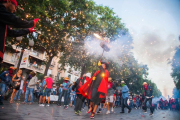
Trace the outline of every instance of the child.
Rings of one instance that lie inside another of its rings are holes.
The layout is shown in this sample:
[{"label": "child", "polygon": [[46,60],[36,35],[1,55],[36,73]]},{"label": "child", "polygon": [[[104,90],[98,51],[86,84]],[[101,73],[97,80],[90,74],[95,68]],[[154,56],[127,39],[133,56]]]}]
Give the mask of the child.
[{"label": "child", "polygon": [[61,107],[61,97],[62,99],[61,95],[62,97],[63,87],[61,83],[58,91],[58,104],[57,105]]},{"label": "child", "polygon": [[120,105],[120,95],[117,95],[116,104],[117,107],[121,106]]},{"label": "child", "polygon": [[[70,107],[72,107],[73,101],[74,101],[76,92],[72,90],[71,91],[70,96],[71,104],[70,102]],[[75,83],[74,81],[73,86]],[[73,106],[74,106],[74,105],[73,104]]]}]

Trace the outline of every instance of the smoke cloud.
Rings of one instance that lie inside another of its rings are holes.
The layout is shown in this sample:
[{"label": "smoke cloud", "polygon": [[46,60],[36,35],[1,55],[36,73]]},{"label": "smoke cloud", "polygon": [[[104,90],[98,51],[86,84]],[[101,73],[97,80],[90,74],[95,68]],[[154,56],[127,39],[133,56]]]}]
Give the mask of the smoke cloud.
[{"label": "smoke cloud", "polygon": [[[118,60],[125,54],[131,54],[129,53],[132,48],[132,38],[128,32],[125,32],[123,31],[117,36],[114,37],[118,38],[108,44],[109,48],[110,46],[110,51],[108,52],[104,51],[103,57],[108,60],[113,60],[111,61],[117,62],[117,60],[120,65],[124,64]],[[86,50],[87,55],[92,55],[97,58],[101,58],[99,57],[102,56],[103,50],[100,45],[101,41],[102,43],[103,41],[98,39],[94,37],[87,37],[85,41],[85,46],[84,46]]]}]

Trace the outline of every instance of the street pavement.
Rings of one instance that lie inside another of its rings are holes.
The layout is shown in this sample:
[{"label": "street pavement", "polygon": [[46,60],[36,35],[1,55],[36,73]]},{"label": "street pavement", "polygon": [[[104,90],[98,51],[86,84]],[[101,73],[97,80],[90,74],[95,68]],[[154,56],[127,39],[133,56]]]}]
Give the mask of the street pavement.
[{"label": "street pavement", "polygon": [[[31,105],[25,105],[20,103],[22,102],[16,102],[12,104],[8,103],[10,102],[5,101],[4,103],[5,104],[0,106],[0,120],[90,120],[90,114],[86,114],[87,109],[87,105],[85,109],[86,110],[82,110],[82,114],[81,116],[75,115],[73,110],[74,108],[75,107],[70,107],[67,109],[66,110],[61,107],[57,107],[57,105],[56,104],[52,104],[48,107],[41,107],[36,103],[35,103]],[[131,113],[127,113],[127,109],[124,110],[126,110],[124,114],[121,114],[119,113],[121,109],[119,108],[114,108],[115,113],[113,113],[106,115],[106,109],[104,109],[100,115],[95,115],[95,120],[180,120],[180,113],[179,111],[161,110],[155,111],[153,116],[149,116],[150,111],[148,109],[147,113],[143,113],[142,110],[138,109],[132,109],[132,111]]]}]

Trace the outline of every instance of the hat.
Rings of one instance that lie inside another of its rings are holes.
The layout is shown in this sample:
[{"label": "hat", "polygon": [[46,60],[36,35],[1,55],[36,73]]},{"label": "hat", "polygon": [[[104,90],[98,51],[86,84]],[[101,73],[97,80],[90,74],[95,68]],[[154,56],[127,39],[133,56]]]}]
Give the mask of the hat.
[{"label": "hat", "polygon": [[9,69],[15,70],[16,68],[12,66],[10,66]]},{"label": "hat", "polygon": [[70,78],[66,77],[63,79],[69,81],[69,79]]},{"label": "hat", "polygon": [[108,81],[112,81],[112,78],[110,77],[109,76]]},{"label": "hat", "polygon": [[126,83],[123,81],[121,81],[121,84]]},{"label": "hat", "polygon": [[91,73],[86,73],[86,76],[90,78],[91,78]]},{"label": "hat", "polygon": [[[16,6],[18,6],[17,1],[15,0],[9,0]],[[2,1],[6,1],[8,0],[4,0]]]},{"label": "hat", "polygon": [[147,85],[147,82],[143,82],[143,85]]},{"label": "hat", "polygon": [[101,61],[101,64],[105,64],[106,65],[106,69],[108,69],[109,65],[109,62],[103,61]]},{"label": "hat", "polygon": [[53,86],[55,87],[57,85],[54,84]]},{"label": "hat", "polygon": [[62,87],[62,84],[60,84],[60,87]]},{"label": "hat", "polygon": [[48,76],[44,76],[44,79],[48,78],[46,77]]}]

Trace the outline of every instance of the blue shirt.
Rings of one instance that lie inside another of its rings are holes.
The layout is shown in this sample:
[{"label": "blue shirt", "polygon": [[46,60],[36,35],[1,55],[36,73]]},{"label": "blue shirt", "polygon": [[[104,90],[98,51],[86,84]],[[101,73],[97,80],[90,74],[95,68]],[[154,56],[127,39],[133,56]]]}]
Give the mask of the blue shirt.
[{"label": "blue shirt", "polygon": [[122,92],[122,98],[124,99],[129,97],[129,90],[127,86],[128,85],[124,85],[122,88],[121,94]]},{"label": "blue shirt", "polygon": [[63,86],[63,90],[68,90],[69,84],[69,82],[65,83],[64,81],[62,85]]}]

